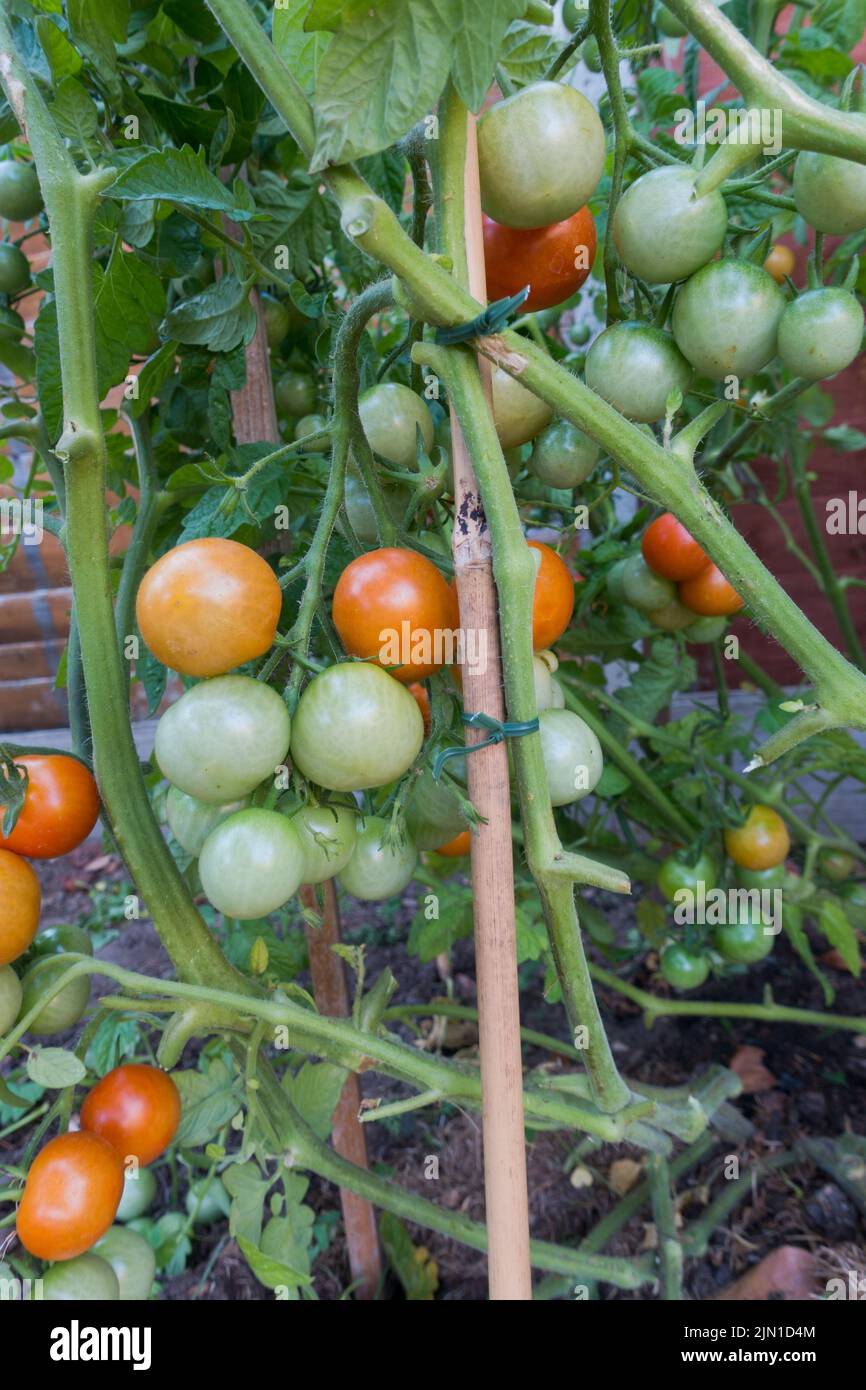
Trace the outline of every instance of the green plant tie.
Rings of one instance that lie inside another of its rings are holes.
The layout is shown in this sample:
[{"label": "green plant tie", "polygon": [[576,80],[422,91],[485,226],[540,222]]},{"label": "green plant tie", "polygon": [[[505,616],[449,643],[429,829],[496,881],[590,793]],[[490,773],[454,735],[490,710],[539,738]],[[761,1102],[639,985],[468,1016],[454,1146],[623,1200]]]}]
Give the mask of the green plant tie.
[{"label": "green plant tie", "polygon": [[461,716],[462,722],[469,727],[484,728],[490,731],[489,737],[471,745],[461,745],[442,749],[435,755],[432,766],[432,774],[435,781],[439,781],[445,762],[450,758],[472,753],[484,748],[497,744],[507,737],[518,737],[537,732],[540,726],[538,717],[525,721],[504,722],[482,712],[468,714],[464,712]]},{"label": "green plant tie", "polygon": [[527,285],[513,296],[495,301],[473,319],[465,323],[437,329],[435,335],[435,342],[440,345],[451,346],[499,332],[504,328],[513,312],[522,305],[530,292],[531,286]]}]

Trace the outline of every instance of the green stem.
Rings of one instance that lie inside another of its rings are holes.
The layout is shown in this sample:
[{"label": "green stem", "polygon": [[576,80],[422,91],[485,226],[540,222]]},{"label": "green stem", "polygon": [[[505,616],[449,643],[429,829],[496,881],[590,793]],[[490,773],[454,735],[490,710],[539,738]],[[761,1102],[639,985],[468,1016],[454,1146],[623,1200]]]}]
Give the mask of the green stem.
[{"label": "green stem", "polygon": [[667,1301],[678,1301],[682,1300],[683,1252],[676,1228],[671,1189],[671,1177],[667,1161],[662,1155],[650,1154],[647,1160],[648,1183],[661,1263],[663,1296]]},{"label": "green stem", "polygon": [[[613,33],[608,0],[590,0],[590,22],[597,41],[613,115],[614,155],[606,225],[611,226],[614,214],[622,192],[630,145],[631,124],[619,74],[619,58]],[[607,298],[607,318],[608,324],[621,316],[618,292],[616,281],[618,261],[613,236],[607,236],[604,243],[603,261]]]},{"label": "green stem", "polygon": [[115,611],[115,623],[127,684],[129,680],[129,662],[122,656],[126,638],[132,634],[134,626],[136,594],[148,560],[158,518],[155,502],[158,486],[158,477],[146,414],[127,416],[132,437],[138,472],[139,490],[138,509],[131,540],[123,560]]}]

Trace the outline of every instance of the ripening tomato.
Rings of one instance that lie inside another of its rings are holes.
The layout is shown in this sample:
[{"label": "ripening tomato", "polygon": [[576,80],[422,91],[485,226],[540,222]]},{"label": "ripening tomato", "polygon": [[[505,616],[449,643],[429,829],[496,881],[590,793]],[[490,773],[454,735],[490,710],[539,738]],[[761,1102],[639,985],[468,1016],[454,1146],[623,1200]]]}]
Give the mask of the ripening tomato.
[{"label": "ripening tomato", "polygon": [[413,682],[406,688],[416,701],[422,714],[425,736],[429,736],[432,726],[432,712],[429,694],[425,686],[419,682]]},{"label": "ripening tomato", "polygon": [[760,267],[749,261],[728,257],[705,265],[687,280],[678,293],[671,320],[674,339],[680,351],[699,374],[716,380],[733,374],[743,379],[766,366],[775,355],[778,324],[788,301],[776,281]]},{"label": "ripening tomato", "polygon": [[695,613],[708,617],[729,616],[739,611],[743,606],[743,600],[716,565],[711,563],[692,578],[679,584],[678,594],[680,601]]},{"label": "ripening tomato", "polygon": [[209,804],[187,794],[176,787],[169,786],[165,801],[166,821],[174,839],[183,850],[194,858],[198,857],[206,840],[212,831],[232,814],[245,808],[247,803],[245,798],[219,805]]},{"label": "ripening tomato", "polygon": [[521,229],[505,226],[484,215],[483,227],[487,296],[490,301],[512,296],[527,285],[531,286],[530,294],[521,306],[521,312],[530,312],[560,304],[578,290],[590,274],[596,250],[596,232],[591,212],[584,206],[571,217],[544,227]]},{"label": "ripening tomato", "polygon": [[59,754],[27,754],[15,758],[15,765],[27,769],[28,780],[23,807],[13,830],[6,838],[0,830],[0,847],[30,858],[52,858],[66,854],[83,842],[94,828],[99,814],[99,796],[93,775],[81,762],[70,756]]},{"label": "ripening tomato", "polygon": [[550,708],[539,713],[540,734],[545,773],[552,806],[563,806],[580,800],[594,790],[603,772],[603,752],[597,736],[579,716],[564,708]]},{"label": "ripening tomato", "polygon": [[397,680],[407,684],[429,676],[444,665],[454,640],[451,635],[460,622],[453,590],[434,564],[419,552],[395,547],[386,547],[355,557],[340,575],[333,597],[332,617],[339,636],[348,654],[384,665]]},{"label": "ripening tomato", "polygon": [[400,843],[388,843],[389,821],[373,816],[366,818],[357,834],[353,854],[339,876],[343,888],[361,901],[378,901],[401,894],[412,879],[418,861],[418,851],[413,842],[407,838]]},{"label": "ripening tomato", "polygon": [[462,857],[470,853],[471,845],[471,831],[467,829],[461,832],[445,844],[438,847],[436,853],[444,857]]},{"label": "ripening tomato", "polygon": [[763,263],[763,268],[779,284],[783,283],[785,279],[793,273],[795,262],[794,254],[790,247],[780,243],[773,245]]},{"label": "ripening tomato", "polygon": [[550,546],[538,541],[529,541],[528,546],[539,554],[540,560],[536,574],[533,602],[533,648],[537,651],[550,647],[560,638],[567,628],[573,613],[575,600],[574,589],[575,582],[561,558]]},{"label": "ripening tomato", "polygon": [[135,1167],[124,1175],[123,1191],[116,1215],[116,1220],[120,1222],[132,1221],[146,1214],[152,1206],[157,1194],[157,1181],[152,1169]]},{"label": "ripening tomato", "polygon": [[693,620],[684,631],[685,640],[692,643],[704,644],[717,641],[724,635],[727,625],[725,616],[718,617],[699,617]]},{"label": "ripening tomato", "polygon": [[613,579],[614,592],[619,588],[621,599],[639,609],[648,612],[655,612],[669,605],[676,597],[675,589],[672,581],[666,579],[650,568],[641,554],[634,554],[626,559],[621,572]]},{"label": "ripening tomato", "polygon": [[15,1022],[21,1010],[22,994],[22,987],[17,975],[10,965],[0,967],[0,1037],[6,1034]]},{"label": "ripening tomato", "polygon": [[593,439],[568,420],[560,419],[551,424],[535,439],[528,466],[530,471],[541,481],[551,487],[561,489],[572,489],[587,479],[594,469],[599,457],[599,446]]},{"label": "ripening tomato", "polygon": [[272,687],[245,675],[226,675],[191,686],[161,717],[156,730],[155,757],[167,780],[192,797],[214,806],[244,798],[283,764],[289,746],[291,723],[286,704]]},{"label": "ripening tomato", "polygon": [[120,1225],[113,1225],[104,1237],[97,1244],[93,1254],[107,1262],[115,1274],[119,1287],[119,1297],[121,1301],[145,1301],[149,1299],[156,1272],[156,1255],[150,1243],[139,1233]]},{"label": "ripening tomato", "polygon": [[494,422],[503,451],[513,449],[533,439],[552,420],[553,408],[498,365],[494,365],[491,375],[491,387]]},{"label": "ripening tomato", "polygon": [[222,675],[268,651],[274,640],[282,602],[282,590],[268,563],[253,550],[228,538],[202,538],[179,545],[162,556],[145,575],[136,598],[136,614],[141,635],[152,653],[160,662],[183,675],[206,677]]},{"label": "ripening tomato", "polygon": [[833,881],[840,882],[849,879],[857,866],[857,860],[848,852],[836,850],[823,850],[819,856],[819,866],[822,873]]},{"label": "ripening tomato", "polygon": [[751,870],[767,869],[784,862],[790,850],[790,836],[784,820],[771,806],[756,804],[751,807],[743,825],[724,831],[725,848],[730,858],[740,867]]},{"label": "ripening tomato", "polygon": [[778,353],[785,367],[795,375],[810,380],[818,380],[833,376],[850,365],[860,352],[864,328],[864,310],[855,295],[839,287],[824,287],[807,291],[788,304],[781,318],[778,333]]},{"label": "ripening tomato", "polygon": [[694,614],[676,599],[673,598],[659,607],[646,612],[647,619],[655,627],[667,632],[673,632],[684,631],[694,620]]},{"label": "ripening tomato", "polygon": [[[89,1092],[81,1108],[81,1129],[89,1135],[95,1135],[108,1142],[122,1158],[135,1157],[140,1165],[147,1165],[159,1156],[172,1142],[180,1121],[181,1105],[179,1092],[171,1076],[155,1067],[133,1062],[113,1068]],[[116,1212],[122,1189],[122,1178],[114,1208]]]},{"label": "ripening tomato", "polygon": [[303,691],[293,720],[291,754],[295,766],[309,780],[331,791],[356,791],[386,785],[402,776],[412,765],[423,743],[423,720],[420,709],[406,688],[376,665],[359,662],[344,662],[330,667],[318,674]]},{"label": "ripening tomato", "polygon": [[363,430],[372,451],[399,468],[410,469],[416,467],[419,431],[424,452],[429,455],[434,442],[434,423],[426,402],[415,392],[400,383],[381,382],[360,395],[358,407]]},{"label": "ripening tomato", "polygon": [[296,892],[304,878],[305,852],[292,821],[275,810],[253,807],[235,813],[219,824],[208,836],[201,850],[198,866],[202,888],[213,906],[226,917],[245,921],[263,918],[282,907]]},{"label": "ripening tomato", "polygon": [[0,967],[16,960],[29,947],[38,926],[41,897],[39,880],[31,866],[23,859],[7,850],[0,849]]},{"label": "ripening tomato", "polygon": [[649,423],[663,418],[666,413],[668,397],[674,392],[687,393],[692,377],[692,369],[670,335],[653,325],[636,321],[621,321],[605,329],[590,347],[585,366],[586,384],[628,418],[640,423]]},{"label": "ripening tomato", "polygon": [[648,526],[642,538],[641,547],[644,558],[652,570],[663,577],[678,582],[693,578],[710,563],[704,551],[672,513],[666,512]]},{"label": "ripening tomato", "polygon": [[725,200],[718,189],[698,199],[693,194],[698,172],[690,166],[677,164],[659,167],[643,174],[627,188],[616,208],[612,223],[612,234],[620,258],[631,273],[650,284],[672,283],[686,278],[711,260],[724,242],[728,218]]},{"label": "ripening tomato", "polygon": [[103,1256],[88,1251],[72,1259],[58,1262],[46,1270],[42,1277],[42,1300],[47,1301],[95,1301],[102,1302],[118,1300],[120,1296],[118,1279],[112,1266]]},{"label": "ripening tomato", "polygon": [[68,1260],[88,1251],[112,1224],[123,1189],[123,1165],[119,1154],[106,1139],[90,1132],[65,1133],[49,1141],[37,1155],[29,1169],[16,1220],[17,1233],[23,1245],[32,1255],[44,1260]]},{"label": "ripening tomato", "polygon": [[[828,234],[844,236],[866,228],[866,166],[837,156],[802,150],[795,164],[793,180],[793,195],[799,214],[817,230]],[[862,114],[856,113],[855,119],[864,120]]]},{"label": "ripening tomato", "polygon": [[759,911],[753,912],[746,910],[734,920],[716,925],[713,931],[713,944],[724,960],[732,964],[755,964],[771,953],[777,936],[770,928],[769,921],[765,924]]}]

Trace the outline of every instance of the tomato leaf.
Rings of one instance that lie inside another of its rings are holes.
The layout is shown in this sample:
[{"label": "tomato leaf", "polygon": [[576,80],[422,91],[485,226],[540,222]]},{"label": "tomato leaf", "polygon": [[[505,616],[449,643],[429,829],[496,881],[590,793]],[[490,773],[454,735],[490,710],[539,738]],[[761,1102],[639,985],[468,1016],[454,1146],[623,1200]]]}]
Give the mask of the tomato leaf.
[{"label": "tomato leaf", "polygon": [[310,32],[305,25],[305,18],[310,7],[309,0],[283,0],[273,13],[272,37],[275,48],[301,86],[309,95],[315,90],[320,64],[331,41],[331,33],[314,30]]},{"label": "tomato leaf", "polygon": [[328,1062],[305,1062],[294,1075],[288,1073],[283,1079],[283,1087],[306,1122],[322,1140],[327,1138],[331,1131],[333,1116],[348,1074],[344,1068]]},{"label": "tomato leaf", "polygon": [[803,926],[803,910],[792,904],[785,904],[783,911],[782,921],[784,930],[795,950],[810,972],[820,984],[823,993],[825,1006],[830,1007],[834,1001],[835,993],[829,980],[815,960],[808,937]]},{"label": "tomato leaf", "polygon": [[838,951],[851,974],[859,978],[862,967],[857,933],[838,903],[833,898],[824,898],[820,905],[817,923],[819,929],[832,946]]},{"label": "tomato leaf", "polygon": [[16,764],[13,758],[4,747],[0,744],[0,829],[4,837],[8,837],[14,829],[24,805],[29,778],[26,767]]},{"label": "tomato leaf", "polygon": [[478,112],[494,76],[497,59],[506,30],[511,22],[520,18],[526,8],[524,0],[487,0],[481,5],[475,0],[462,0],[460,17],[455,16],[456,26],[453,31],[454,50],[452,73],[454,84],[463,102],[471,111]]},{"label": "tomato leaf", "polygon": [[164,320],[163,329],[165,335],[185,344],[201,345],[213,352],[228,352],[240,344],[248,344],[256,332],[257,318],[249,297],[249,288],[230,272],[200,293],[182,302],[170,311]]},{"label": "tomato leaf", "polygon": [[381,1212],[379,1218],[379,1233],[387,1259],[403,1288],[408,1301],[431,1301],[439,1284],[438,1267],[425,1246],[418,1247],[414,1244],[402,1219],[389,1212]]},{"label": "tomato leaf", "polygon": [[500,61],[509,78],[518,86],[524,86],[541,79],[560,49],[560,44],[549,28],[536,26],[519,19],[508,28],[500,52]]},{"label": "tomato leaf", "polygon": [[175,1072],[174,1077],[181,1094],[182,1112],[178,1133],[178,1143],[191,1147],[198,1147],[210,1141],[233,1117],[241,1107],[242,1102],[237,1087],[237,1079],[222,1060],[212,1060],[202,1072],[187,1070]]},{"label": "tomato leaf", "polygon": [[27,1073],[31,1080],[48,1089],[63,1089],[78,1083],[86,1078],[87,1070],[83,1062],[73,1053],[61,1048],[40,1048],[36,1047],[27,1056]]},{"label": "tomato leaf", "polygon": [[198,208],[223,212],[237,222],[248,220],[255,215],[255,206],[250,196],[240,201],[238,184],[230,186],[222,183],[207,167],[203,152],[196,153],[188,144],[182,148],[149,152],[125,169],[106,191],[106,196],[123,201],[164,200]]}]

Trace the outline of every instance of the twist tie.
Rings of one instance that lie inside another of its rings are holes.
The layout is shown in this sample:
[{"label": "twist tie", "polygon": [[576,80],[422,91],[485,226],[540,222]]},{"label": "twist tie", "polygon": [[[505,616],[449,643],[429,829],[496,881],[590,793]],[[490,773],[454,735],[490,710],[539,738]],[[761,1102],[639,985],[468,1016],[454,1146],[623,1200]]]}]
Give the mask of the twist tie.
[{"label": "twist tie", "polygon": [[441,749],[435,756],[432,766],[432,774],[435,781],[439,781],[444,765],[450,758],[472,753],[499,743],[508,737],[518,737],[537,732],[540,726],[538,717],[525,721],[504,722],[482,712],[468,714],[464,712],[461,716],[462,722],[468,727],[488,729],[490,736],[472,745],[461,745]]},{"label": "twist tie", "polygon": [[527,285],[513,296],[500,299],[488,305],[486,309],[472,320],[465,323],[436,329],[434,341],[440,345],[451,346],[496,333],[503,329],[512,313],[523,304],[530,292],[531,286]]}]

